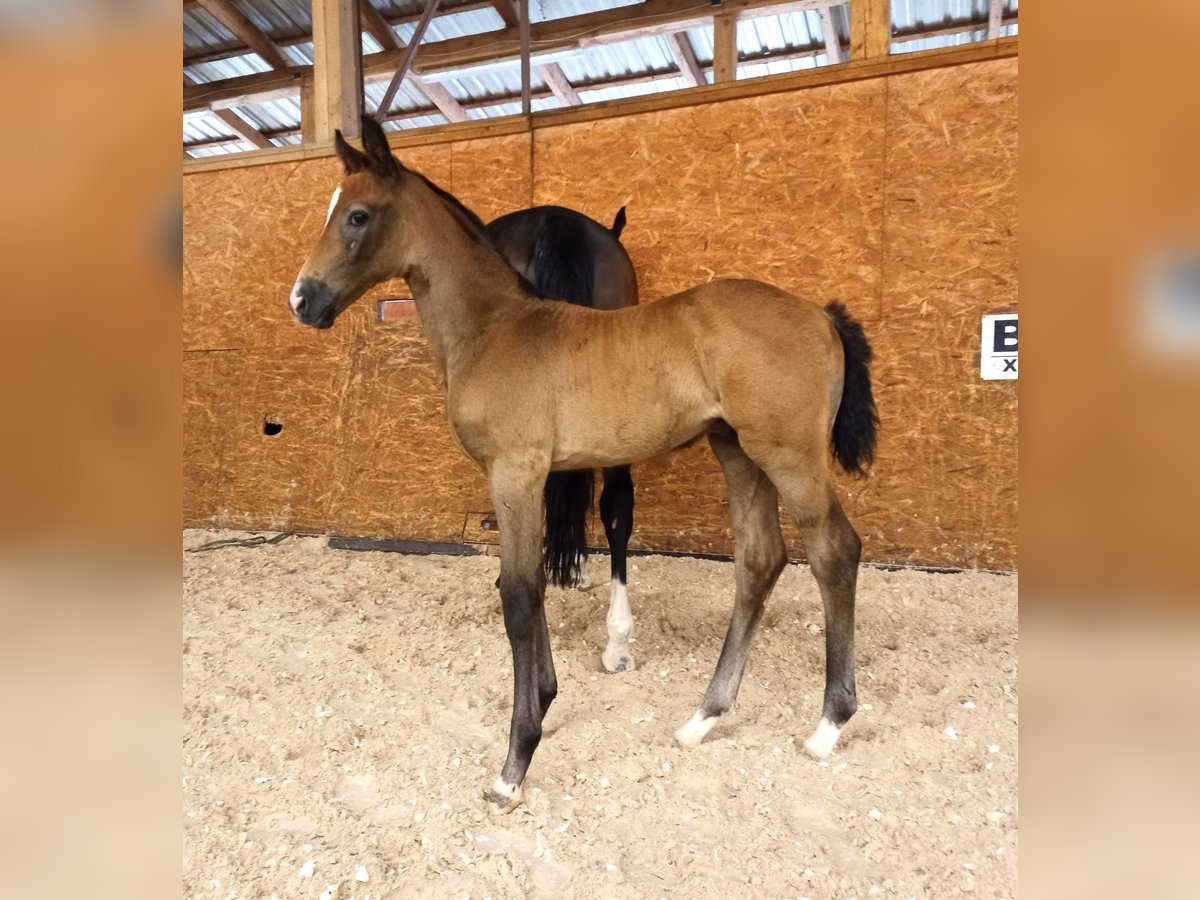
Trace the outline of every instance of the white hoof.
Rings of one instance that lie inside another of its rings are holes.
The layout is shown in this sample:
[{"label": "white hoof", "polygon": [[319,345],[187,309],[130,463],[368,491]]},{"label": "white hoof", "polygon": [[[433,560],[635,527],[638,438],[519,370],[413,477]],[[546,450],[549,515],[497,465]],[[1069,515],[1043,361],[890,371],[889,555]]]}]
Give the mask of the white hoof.
[{"label": "white hoof", "polygon": [[718,716],[704,717],[701,711],[697,711],[688,721],[676,731],[675,738],[682,746],[691,748],[699,745],[717,721]]},{"label": "white hoof", "polygon": [[628,647],[619,647],[615,648],[609,647],[602,655],[602,662],[606,671],[610,673],[616,673],[635,670],[636,665]]},{"label": "white hoof", "polygon": [[829,757],[835,746],[840,734],[840,729],[827,719],[822,718],[816,730],[804,743],[805,750],[816,759],[825,759]]},{"label": "white hoof", "polygon": [[498,778],[494,783],[490,791],[485,794],[485,798],[491,810],[497,813],[509,813],[520,804],[523,798],[522,790],[520,785],[511,785],[505,782],[502,778]]}]

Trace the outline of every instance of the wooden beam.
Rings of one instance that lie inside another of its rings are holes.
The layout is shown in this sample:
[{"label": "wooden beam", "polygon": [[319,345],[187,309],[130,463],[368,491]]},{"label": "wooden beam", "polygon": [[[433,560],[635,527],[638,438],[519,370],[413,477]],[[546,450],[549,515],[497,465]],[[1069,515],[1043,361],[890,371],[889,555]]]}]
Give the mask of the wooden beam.
[{"label": "wooden beam", "polygon": [[987,40],[994,40],[1000,37],[1003,15],[1003,0],[990,0],[987,34]]},{"label": "wooden beam", "polygon": [[819,12],[822,34],[825,43],[827,59],[830,65],[836,65],[843,62],[840,41],[834,24],[830,7],[822,7]]},{"label": "wooden beam", "polygon": [[314,48],[312,120],[313,140],[319,143],[332,142],[335,130],[341,130],[346,137],[358,137],[361,130],[360,118],[363,104],[359,7],[357,0],[312,0],[312,14],[314,29]]},{"label": "wooden beam", "polygon": [[725,83],[735,81],[737,70],[736,16],[728,13],[722,13],[713,17],[714,73],[714,83]]},{"label": "wooden beam", "polygon": [[[208,50],[199,50],[183,57],[183,64],[187,66],[207,62],[219,61],[240,56],[246,52],[245,48],[240,47]],[[453,4],[442,3],[438,8],[443,16],[491,8],[490,0],[468,0]],[[380,16],[390,30],[397,26],[417,24],[422,13],[385,14],[380,10]],[[312,42],[312,34],[302,34],[276,38],[274,43],[281,48]]]},{"label": "wooden beam", "polygon": [[300,127],[301,141],[303,145],[310,145],[316,142],[315,112],[314,108],[315,102],[315,84],[313,75],[308,75],[301,78],[300,97],[301,118]]},{"label": "wooden beam", "polygon": [[575,89],[566,77],[561,68],[556,62],[538,66],[538,73],[562,106],[578,106],[582,102]]},{"label": "wooden beam", "polygon": [[517,9],[512,0],[489,0],[489,4],[500,16],[506,27],[516,27],[519,23],[519,17]]},{"label": "wooden beam", "polygon": [[435,82],[426,82],[413,75],[412,81],[420,90],[450,122],[463,122],[469,119],[467,112],[442,84]]},{"label": "wooden beam", "polygon": [[679,71],[680,75],[689,86],[695,87],[706,83],[691,46],[690,41],[685,32],[675,32],[663,36]]},{"label": "wooden beam", "polygon": [[890,51],[891,25],[890,0],[852,0],[850,7],[851,35],[851,60],[877,59],[887,57]]},{"label": "wooden beam", "polygon": [[243,13],[232,4],[231,0],[198,0],[199,5],[216,18],[245,45],[264,60],[267,64],[276,69],[287,69],[288,63],[279,47],[266,35]]},{"label": "wooden beam", "polygon": [[[540,112],[531,118],[509,117],[389,133],[389,143],[396,148],[443,145],[459,141],[528,133],[533,130],[581,122],[618,118],[667,110],[834,85],[929,70],[1018,57],[1019,37],[1013,36],[993,41],[897,55],[883,60],[853,61],[837,67],[826,66],[721,85],[706,85],[699,88],[589,104],[580,107]],[[291,146],[184,161],[184,175],[220,170],[328,157],[334,153],[331,143],[305,147]]]},{"label": "wooden beam", "polygon": [[528,0],[517,0],[519,22],[521,83],[522,85],[522,114],[529,117],[532,113],[531,84],[531,33]]},{"label": "wooden beam", "polygon": [[375,115],[378,120],[387,115],[396,94],[411,66],[414,58],[430,22],[435,14],[439,0],[427,0],[422,16],[404,53],[389,82]]},{"label": "wooden beam", "polygon": [[218,109],[211,111],[213,115],[233,131],[241,139],[259,149],[268,149],[275,146],[272,142],[232,109]]},{"label": "wooden beam", "polygon": [[383,50],[398,50],[404,46],[397,37],[395,32],[371,0],[359,0],[360,17],[363,28],[373,37]]}]

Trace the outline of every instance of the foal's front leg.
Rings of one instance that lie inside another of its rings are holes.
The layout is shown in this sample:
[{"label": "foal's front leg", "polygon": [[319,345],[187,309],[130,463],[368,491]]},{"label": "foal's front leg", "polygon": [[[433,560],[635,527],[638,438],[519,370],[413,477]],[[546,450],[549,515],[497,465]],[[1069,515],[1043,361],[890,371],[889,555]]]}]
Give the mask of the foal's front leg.
[{"label": "foal's front leg", "polygon": [[513,654],[514,690],[508,753],[502,772],[485,798],[499,812],[509,812],[522,801],[521,786],[542,734],[541,721],[557,690],[543,608],[546,581],[542,564],[542,487],[548,470],[528,460],[505,461],[491,465],[488,475],[500,531],[501,557],[500,588],[505,626]]}]

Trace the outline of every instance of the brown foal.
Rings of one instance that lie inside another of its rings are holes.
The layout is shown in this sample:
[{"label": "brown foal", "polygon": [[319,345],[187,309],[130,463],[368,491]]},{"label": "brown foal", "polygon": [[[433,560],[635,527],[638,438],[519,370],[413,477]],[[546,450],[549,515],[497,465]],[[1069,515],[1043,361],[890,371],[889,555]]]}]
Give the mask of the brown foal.
[{"label": "brown foal", "polygon": [[764,603],[787,561],[779,523],[779,501],[797,521],[822,596],[826,623],[826,682],[821,722],[804,746],[816,757],[826,757],[855,710],[854,611],[860,540],[844,514],[831,481],[831,452],[848,471],[861,472],[873,455],[877,418],[869,381],[870,350],[861,328],[837,303],[823,308],[756,281],[715,281],[643,306],[607,312],[539,300],[490,243],[478,219],[454,198],[396,160],[375,120],[363,118],[365,154],[337,137],[337,150],[346,170],[319,241],[300,273],[289,303],[302,324],[325,329],[370,286],[397,275],[407,280],[435,359],[444,377],[450,431],[461,449],[484,468],[497,513],[501,544],[500,593],[514,667],[514,701],[507,759],[487,798],[501,812],[515,807],[557,685],[543,605],[546,582],[542,564],[543,490],[549,472],[627,465],[707,435],[727,479],[736,545],[734,612],[716,670],[699,711],[675,733],[681,744],[695,746],[734,702]]}]

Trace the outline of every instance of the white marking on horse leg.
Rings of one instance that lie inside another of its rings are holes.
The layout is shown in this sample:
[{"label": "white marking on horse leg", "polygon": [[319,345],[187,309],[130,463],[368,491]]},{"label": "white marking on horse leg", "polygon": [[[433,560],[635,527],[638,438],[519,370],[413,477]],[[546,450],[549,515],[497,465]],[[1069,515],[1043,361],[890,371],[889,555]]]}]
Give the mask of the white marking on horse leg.
[{"label": "white marking on horse leg", "polygon": [[606,670],[611,673],[632,670],[635,665],[629,646],[634,627],[634,621],[629,608],[626,585],[617,578],[611,580],[610,593],[610,605],[607,617],[608,635],[608,644],[602,656],[602,661]]},{"label": "white marking on horse leg", "polygon": [[[492,787],[492,803],[496,809],[502,812],[509,812],[521,803],[523,795],[521,786],[508,784],[502,777],[496,779]],[[500,800],[507,801],[501,804]]]},{"label": "white marking on horse leg", "polygon": [[341,189],[340,185],[333,193],[327,213],[325,224],[327,227],[340,197]]},{"label": "white marking on horse leg", "polygon": [[694,747],[700,744],[716,722],[719,716],[713,716],[705,717],[702,710],[698,711],[682,726],[675,733],[676,740],[685,747]]},{"label": "white marking on horse leg", "polygon": [[805,749],[813,756],[819,759],[824,759],[828,757],[834,748],[839,737],[841,729],[826,718],[822,718],[816,730],[804,743]]}]

